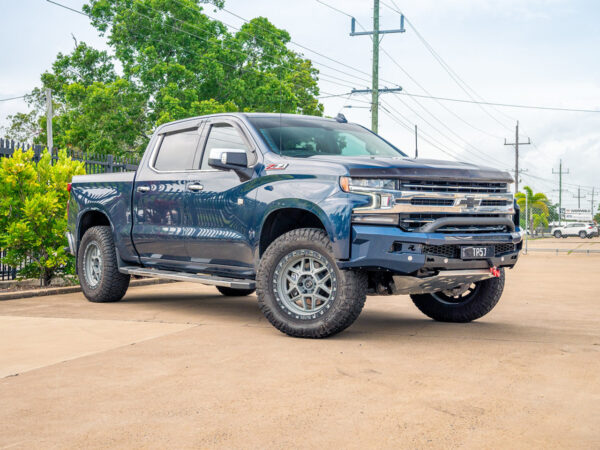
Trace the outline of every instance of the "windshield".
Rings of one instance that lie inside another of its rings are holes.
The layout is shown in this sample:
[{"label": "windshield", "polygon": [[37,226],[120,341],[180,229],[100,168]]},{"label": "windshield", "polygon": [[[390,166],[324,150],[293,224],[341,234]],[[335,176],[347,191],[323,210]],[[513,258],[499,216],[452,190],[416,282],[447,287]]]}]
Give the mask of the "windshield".
[{"label": "windshield", "polygon": [[358,125],[303,117],[294,118],[273,116],[274,117],[249,117],[249,120],[259,132],[272,151],[283,156],[298,157],[307,157],[319,155],[382,157],[405,157],[406,155],[376,135]]}]

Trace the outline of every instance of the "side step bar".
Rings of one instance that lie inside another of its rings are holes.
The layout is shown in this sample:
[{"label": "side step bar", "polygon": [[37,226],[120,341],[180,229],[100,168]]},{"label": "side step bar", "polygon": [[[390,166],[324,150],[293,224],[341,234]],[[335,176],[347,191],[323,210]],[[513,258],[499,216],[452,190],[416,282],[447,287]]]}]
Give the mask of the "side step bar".
[{"label": "side step bar", "polygon": [[255,289],[255,280],[249,280],[221,277],[217,277],[204,274],[195,274],[155,269],[144,268],[133,266],[125,266],[118,269],[121,273],[146,277],[151,277],[168,279],[180,281],[193,282],[209,285],[228,287],[236,289]]}]

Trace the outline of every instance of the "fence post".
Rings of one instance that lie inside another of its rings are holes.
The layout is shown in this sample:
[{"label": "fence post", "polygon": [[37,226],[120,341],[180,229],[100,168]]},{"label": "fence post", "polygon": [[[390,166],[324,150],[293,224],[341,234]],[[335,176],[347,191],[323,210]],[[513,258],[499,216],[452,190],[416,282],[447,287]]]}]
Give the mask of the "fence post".
[{"label": "fence post", "polygon": [[34,147],[33,145],[34,155],[34,162],[37,163],[40,161],[41,155],[41,145],[35,145]]},{"label": "fence post", "polygon": [[108,154],[110,155],[107,155],[107,171],[108,173],[112,173],[114,168],[114,157],[112,154]]}]

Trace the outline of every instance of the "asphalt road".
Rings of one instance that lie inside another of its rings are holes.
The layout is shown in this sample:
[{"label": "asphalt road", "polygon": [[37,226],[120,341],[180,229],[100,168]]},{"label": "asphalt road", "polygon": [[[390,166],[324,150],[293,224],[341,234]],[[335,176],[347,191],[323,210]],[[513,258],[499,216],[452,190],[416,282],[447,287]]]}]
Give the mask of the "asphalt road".
[{"label": "asphalt road", "polygon": [[600,256],[531,254],[523,257],[516,269],[508,273],[507,288],[498,306],[487,317],[470,324],[439,324],[422,316],[406,297],[370,297],[361,318],[344,333],[326,340],[289,339],[270,326],[258,312],[255,297],[224,298],[213,288],[183,282],[132,288],[120,304],[90,304],[79,293],[0,302],[0,448],[94,447],[159,448],[209,447],[232,448],[460,448],[600,448]]}]

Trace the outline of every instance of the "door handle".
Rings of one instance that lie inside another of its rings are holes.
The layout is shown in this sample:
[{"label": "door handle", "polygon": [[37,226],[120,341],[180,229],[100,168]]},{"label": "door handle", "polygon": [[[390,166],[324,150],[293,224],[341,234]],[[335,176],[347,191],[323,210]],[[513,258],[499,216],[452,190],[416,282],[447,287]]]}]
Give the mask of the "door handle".
[{"label": "door handle", "polygon": [[150,191],[150,187],[148,186],[138,186],[137,188],[137,192],[142,193],[144,193]]},{"label": "door handle", "polygon": [[192,183],[194,184],[190,184],[187,186],[188,190],[194,191],[195,192],[203,190],[203,185],[196,183]]}]

